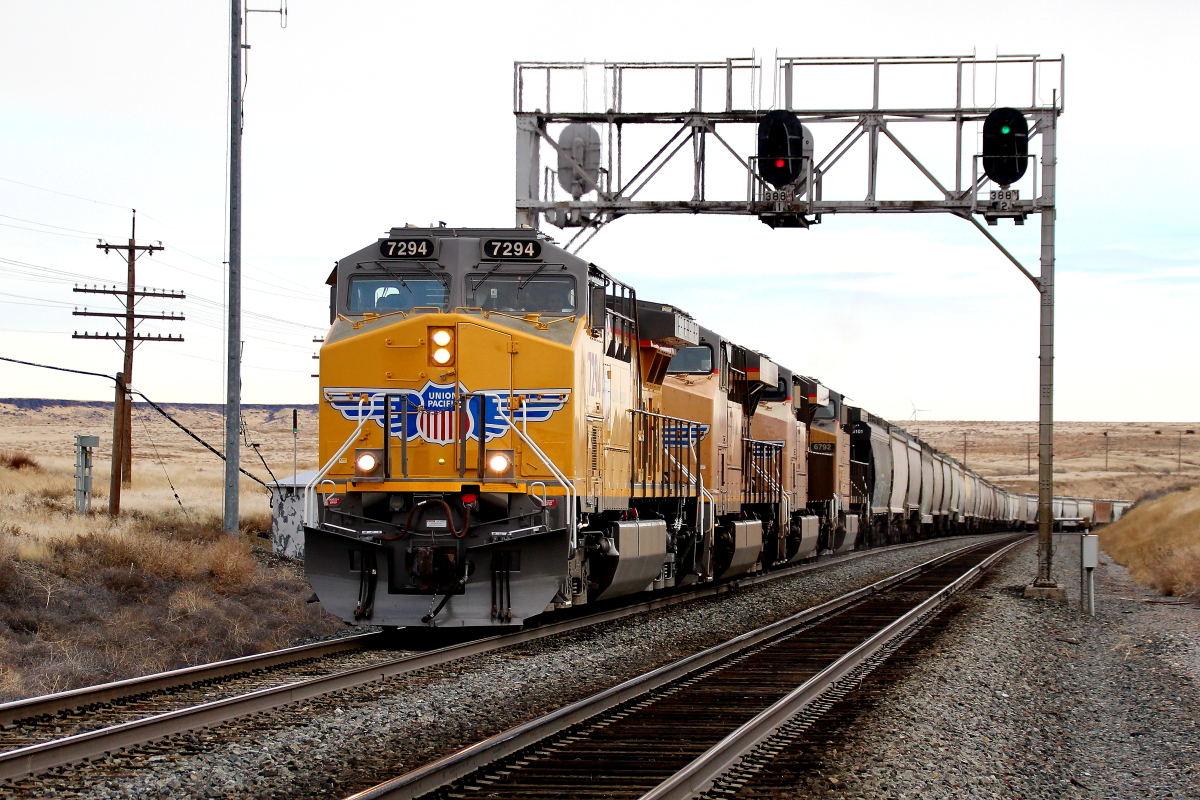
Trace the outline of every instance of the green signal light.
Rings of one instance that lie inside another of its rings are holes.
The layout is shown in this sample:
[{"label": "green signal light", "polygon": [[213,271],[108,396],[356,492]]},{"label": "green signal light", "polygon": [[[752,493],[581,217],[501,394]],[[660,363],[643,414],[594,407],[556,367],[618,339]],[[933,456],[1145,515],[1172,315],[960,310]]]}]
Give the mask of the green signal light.
[{"label": "green signal light", "polygon": [[1000,132],[1005,135],[1011,133],[1011,126],[1005,125],[1001,127]]}]

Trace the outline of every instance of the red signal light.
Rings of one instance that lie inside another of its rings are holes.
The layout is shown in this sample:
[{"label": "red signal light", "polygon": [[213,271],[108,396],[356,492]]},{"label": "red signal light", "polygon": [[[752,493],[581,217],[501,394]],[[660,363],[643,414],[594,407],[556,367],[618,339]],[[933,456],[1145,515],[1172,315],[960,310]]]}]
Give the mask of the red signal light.
[{"label": "red signal light", "polygon": [[778,168],[784,168],[786,164],[785,159],[780,158],[775,161],[775,166]]}]

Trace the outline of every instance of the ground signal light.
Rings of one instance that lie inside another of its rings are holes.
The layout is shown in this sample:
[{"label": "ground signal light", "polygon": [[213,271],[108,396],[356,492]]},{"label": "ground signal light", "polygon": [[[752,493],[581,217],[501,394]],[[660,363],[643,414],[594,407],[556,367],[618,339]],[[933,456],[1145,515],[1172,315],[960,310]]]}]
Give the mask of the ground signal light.
[{"label": "ground signal light", "polygon": [[1024,115],[1016,109],[1003,107],[991,111],[984,122],[982,134],[983,168],[988,177],[996,184],[1007,187],[1020,179],[1028,167],[1028,124]]},{"label": "ground signal light", "polygon": [[[796,114],[786,110],[775,110],[766,114],[759,123],[757,161],[759,175],[777,189],[795,182],[803,172],[806,138],[804,129]],[[811,153],[811,143],[807,146]]]}]

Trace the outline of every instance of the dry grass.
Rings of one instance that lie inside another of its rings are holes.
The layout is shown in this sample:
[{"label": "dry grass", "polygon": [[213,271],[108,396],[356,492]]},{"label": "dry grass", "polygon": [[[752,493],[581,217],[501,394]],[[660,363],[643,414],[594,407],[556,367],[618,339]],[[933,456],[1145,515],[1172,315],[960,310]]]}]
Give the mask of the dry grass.
[{"label": "dry grass", "polygon": [[1175,596],[1200,598],[1200,487],[1161,495],[1141,502],[1119,521],[1102,529],[1099,534],[1101,546],[1113,559],[1127,568],[1135,580],[1168,596]]},{"label": "dry grass", "polygon": [[[127,512],[115,521],[105,516],[103,496],[96,505],[100,513],[76,514],[71,461],[55,454],[30,456],[27,452],[6,452],[0,464],[0,701],[288,646],[296,638],[335,632],[343,625],[306,600],[311,590],[295,569],[263,550],[262,532],[270,527],[270,515],[253,505],[242,521],[242,535],[233,537],[222,534],[217,502],[188,502],[182,511],[167,487],[157,485],[151,468],[135,470],[135,485],[124,494]],[[210,477],[219,482],[219,468],[195,480],[196,470],[172,468],[180,496],[201,492]],[[97,488],[108,483],[97,476]]]},{"label": "dry grass", "polygon": [[40,465],[32,458],[26,454],[18,451],[0,451],[0,467],[14,470],[29,469],[36,471],[40,470]]}]

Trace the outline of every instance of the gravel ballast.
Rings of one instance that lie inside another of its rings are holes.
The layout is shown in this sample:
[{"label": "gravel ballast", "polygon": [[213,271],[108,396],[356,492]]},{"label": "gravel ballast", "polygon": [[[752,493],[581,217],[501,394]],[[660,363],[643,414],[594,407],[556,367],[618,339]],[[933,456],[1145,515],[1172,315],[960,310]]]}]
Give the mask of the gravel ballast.
[{"label": "gravel ballast", "polygon": [[68,796],[94,798],[337,798],[377,783],[512,726],[664,664],[970,543],[960,539],[877,553],[791,577],[591,627],[337,693],[178,737],[160,744],[25,779],[8,788],[18,797]]},{"label": "gravel ballast", "polygon": [[840,708],[833,709],[824,731],[815,727],[800,751],[783,754],[804,768],[767,794],[745,787],[738,797],[805,798],[1200,798],[1200,726],[1200,609],[1190,604],[1173,605],[1132,583],[1125,571],[1103,554],[1096,578],[1097,602],[1095,619],[1079,612],[1078,537],[1062,536],[1054,574],[1068,591],[1069,605],[1022,598],[1021,589],[1036,573],[1036,546],[1027,543],[968,594],[943,629],[917,648],[912,669],[875,696],[857,717],[832,722]]}]

